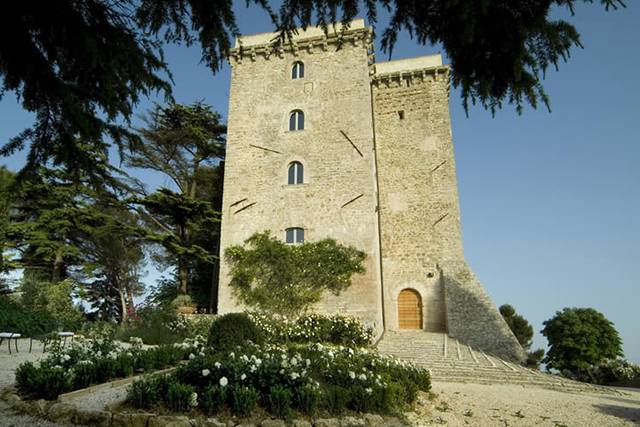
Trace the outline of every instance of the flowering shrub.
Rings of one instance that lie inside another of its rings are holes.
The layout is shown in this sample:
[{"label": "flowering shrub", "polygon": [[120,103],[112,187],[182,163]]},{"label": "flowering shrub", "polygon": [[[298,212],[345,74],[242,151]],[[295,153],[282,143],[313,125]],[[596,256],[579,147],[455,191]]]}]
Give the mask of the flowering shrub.
[{"label": "flowering shrub", "polygon": [[28,362],[21,364],[16,371],[16,385],[20,394],[36,398],[55,399],[59,394],[120,378],[131,376],[133,373],[148,372],[176,365],[188,355],[200,354],[203,346],[202,340],[194,339],[178,345],[166,345],[143,350],[141,339],[133,338],[131,347],[126,348],[107,339],[97,338],[89,341],[77,341],[64,347],[54,343],[51,347],[51,353],[44,359],[36,363]]},{"label": "flowering shrub", "polygon": [[[383,413],[394,412],[416,400],[418,390],[429,391],[430,379],[428,371],[390,357],[381,356],[374,350],[315,344],[263,345],[247,344],[228,353],[218,352],[208,349],[196,355],[187,363],[168,376],[167,381],[192,386],[199,406],[206,414],[214,414],[226,407],[235,415],[246,415],[249,407],[258,404],[276,416],[288,418],[293,410],[312,416],[319,407],[335,415],[346,410],[366,411]],[[144,399],[137,397],[133,391],[154,389],[151,385],[135,383],[131,388],[129,402],[135,407],[146,408],[138,402],[147,403]],[[165,400],[164,405],[170,408],[173,404]],[[163,402],[163,395],[159,395],[159,402]],[[147,383],[153,380],[143,379]]]},{"label": "flowering shrub", "polygon": [[269,316],[259,313],[249,313],[249,317],[253,322],[271,342],[278,342],[282,343],[289,342],[305,343],[316,342],[353,346],[363,346],[371,344],[373,337],[373,328],[365,327],[358,318],[336,314],[332,315],[310,314],[302,315],[294,320],[290,320],[283,316]]},{"label": "flowering shrub", "polygon": [[208,336],[210,328],[216,317],[212,315],[199,314],[193,315],[179,314],[167,324],[172,333],[180,337],[189,337],[191,338],[199,336]]},{"label": "flowering shrub", "polygon": [[640,366],[624,359],[606,359],[588,368],[585,373],[575,379],[587,382],[604,385],[619,382],[629,381],[640,377]]}]

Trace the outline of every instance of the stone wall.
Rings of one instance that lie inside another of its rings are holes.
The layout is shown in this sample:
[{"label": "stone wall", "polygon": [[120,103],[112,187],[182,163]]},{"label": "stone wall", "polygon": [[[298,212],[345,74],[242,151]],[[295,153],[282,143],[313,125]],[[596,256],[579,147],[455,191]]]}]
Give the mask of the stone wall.
[{"label": "stone wall", "polygon": [[[343,244],[353,245],[367,253],[366,274],[354,276],[353,285],[338,297],[327,295],[317,307],[317,311],[351,313],[382,330],[380,281],[372,123],[368,56],[370,52],[371,31],[362,25],[347,34],[339,47],[336,37],[316,37],[287,48],[273,50],[268,46],[245,46],[242,52],[235,50],[231,58],[232,74],[228,121],[228,139],[225,173],[221,244],[222,252],[231,245],[240,244],[254,233],[269,229],[276,237],[284,239],[285,229],[289,227],[305,228],[305,240],[314,241],[330,236]],[[219,313],[241,310],[229,288],[228,264],[221,262]],[[304,185],[287,185],[287,167],[293,160],[304,164]],[[305,129],[301,131],[288,131],[289,113],[297,108],[305,113]],[[292,80],[291,67],[295,61],[303,61],[305,71],[304,78]]]},{"label": "stone wall", "polygon": [[[438,262],[443,259],[456,259],[462,257],[460,226],[455,169],[448,108],[448,69],[439,65],[439,57],[432,68],[414,73],[409,69],[403,74],[376,74],[372,87],[377,158],[377,168],[380,197],[380,221],[386,328],[394,329],[398,328],[397,309],[397,296],[402,289],[412,288],[418,291],[423,299],[425,330],[445,331],[445,310],[442,286],[437,269]],[[390,69],[396,71],[402,69],[402,61],[394,61],[395,66],[375,66],[379,70]]]},{"label": "stone wall", "polygon": [[481,283],[474,274],[465,261],[459,260],[457,261],[446,261],[441,264],[441,273],[443,277],[447,310],[447,319],[449,335],[476,348],[507,360],[522,362],[526,356],[524,351],[488,295]]}]

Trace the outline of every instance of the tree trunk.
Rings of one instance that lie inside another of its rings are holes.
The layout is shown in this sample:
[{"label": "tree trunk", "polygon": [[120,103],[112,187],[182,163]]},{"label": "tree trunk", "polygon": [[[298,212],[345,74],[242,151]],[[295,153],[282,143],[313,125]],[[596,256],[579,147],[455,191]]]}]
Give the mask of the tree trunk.
[{"label": "tree trunk", "polygon": [[188,265],[186,260],[184,257],[180,257],[178,261],[179,273],[179,294],[185,295],[187,294],[188,276]]},{"label": "tree trunk", "polygon": [[125,297],[125,293],[122,289],[118,289],[119,297],[120,295],[121,309],[122,312],[121,317],[121,323],[125,323],[128,319],[128,317],[127,302]]},{"label": "tree trunk", "polygon": [[56,253],[53,266],[52,277],[52,283],[57,283],[61,281],[62,277],[62,272],[64,260],[64,249],[61,247],[56,250]]}]

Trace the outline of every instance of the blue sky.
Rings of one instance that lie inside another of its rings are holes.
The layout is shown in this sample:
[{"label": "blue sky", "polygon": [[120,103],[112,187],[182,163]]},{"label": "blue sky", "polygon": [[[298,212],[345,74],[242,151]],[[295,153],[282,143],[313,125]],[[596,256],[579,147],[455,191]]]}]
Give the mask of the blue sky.
[{"label": "blue sky", "polygon": [[[543,322],[563,307],[592,307],[604,313],[621,332],[626,357],[640,363],[639,299],[640,245],[640,139],[637,127],[640,122],[640,48],[640,5],[629,0],[627,9],[607,12],[598,4],[580,4],[573,18],[564,11],[554,11],[554,16],[568,17],[581,33],[584,49],[575,49],[568,64],[560,64],[560,71],[550,70],[544,83],[551,100],[552,112],[528,109],[519,117],[509,105],[492,117],[490,113],[474,106],[465,116],[458,90],[451,91],[451,114],[456,156],[466,258],[484,284],[496,304],[510,303],[533,324],[536,333],[535,346],[543,346],[546,340],[538,334]],[[168,46],[165,53],[175,79],[174,96],[179,103],[205,101],[226,116],[229,90],[229,69],[226,65],[215,77],[200,62],[199,48]],[[5,142],[31,123],[32,116],[20,109],[13,94],[7,93],[0,102],[0,143]],[[241,31],[246,34],[273,30],[265,14],[257,8],[245,9],[243,2],[237,2],[236,9]],[[438,47],[418,45],[404,33],[394,51],[393,59],[439,52]],[[146,172],[136,172],[151,187],[170,184],[167,179]],[[15,170],[22,166],[24,152],[0,161]],[[137,107],[140,114],[150,109],[152,100],[146,100]],[[151,268],[146,280],[151,284],[159,274]],[[379,31],[384,27],[386,16],[381,16]],[[378,50],[378,61],[388,58]]]}]

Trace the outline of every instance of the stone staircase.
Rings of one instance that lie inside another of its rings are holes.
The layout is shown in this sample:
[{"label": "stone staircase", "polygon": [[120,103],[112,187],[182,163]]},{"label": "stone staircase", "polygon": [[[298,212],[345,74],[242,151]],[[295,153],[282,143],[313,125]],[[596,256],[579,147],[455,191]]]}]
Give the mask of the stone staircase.
[{"label": "stone staircase", "polygon": [[538,372],[484,353],[458,341],[444,333],[438,333],[419,331],[385,331],[384,335],[377,345],[379,351],[383,354],[391,355],[429,369],[433,380],[437,382],[465,382],[483,384],[513,384],[527,386],[534,386],[564,391],[576,392],[617,393],[612,389],[574,381],[555,375]]}]

